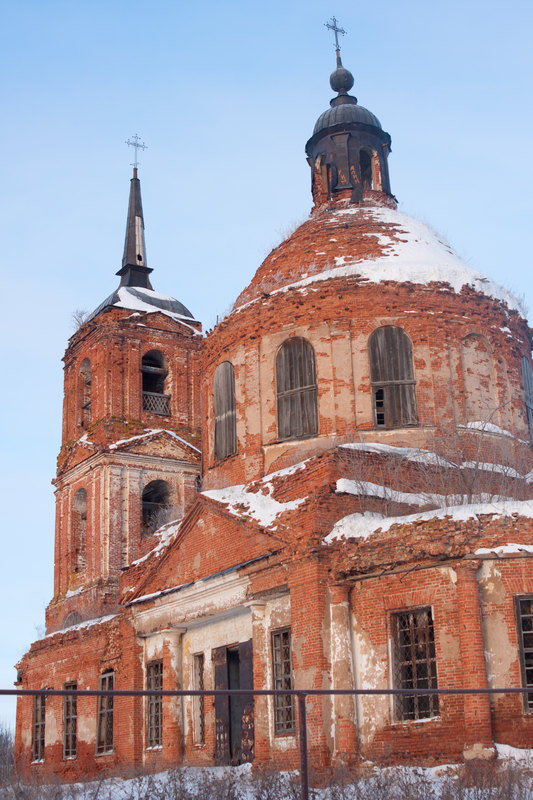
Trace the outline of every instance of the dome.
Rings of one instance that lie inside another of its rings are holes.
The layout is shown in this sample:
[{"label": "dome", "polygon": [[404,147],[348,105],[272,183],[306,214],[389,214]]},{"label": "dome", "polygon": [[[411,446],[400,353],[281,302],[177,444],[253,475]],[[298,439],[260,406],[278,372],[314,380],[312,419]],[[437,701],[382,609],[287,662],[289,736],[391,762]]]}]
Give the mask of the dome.
[{"label": "dome", "polygon": [[450,246],[425,224],[392,208],[375,205],[355,205],[341,202],[324,206],[267,256],[249,285],[236,300],[236,308],[263,296],[286,290],[289,286],[302,287],[331,279],[354,277],[364,282],[380,283],[387,281],[424,285],[435,283],[447,285],[458,294],[465,285],[478,292],[506,303],[509,308],[521,311],[519,301],[508,291],[473,269],[451,250]]},{"label": "dome", "polygon": [[327,110],[320,115],[315,125],[313,132],[313,136],[325,129],[338,125],[343,125],[353,123],[360,123],[372,126],[381,129],[381,125],[378,119],[373,113],[356,103],[342,103]]},{"label": "dome", "polygon": [[94,319],[104,308],[113,306],[146,313],[153,313],[158,311],[173,318],[183,318],[195,321],[193,315],[183,304],[174,298],[143,287],[121,286],[101,303],[87,319]]}]

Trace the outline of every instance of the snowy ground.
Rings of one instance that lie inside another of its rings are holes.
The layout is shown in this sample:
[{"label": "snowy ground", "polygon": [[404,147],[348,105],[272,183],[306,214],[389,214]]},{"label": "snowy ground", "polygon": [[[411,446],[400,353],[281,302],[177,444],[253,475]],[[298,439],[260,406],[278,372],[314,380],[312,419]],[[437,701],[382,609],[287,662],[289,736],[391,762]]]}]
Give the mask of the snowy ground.
[{"label": "snowy ground", "polygon": [[[377,768],[369,763],[356,771],[339,770],[331,775],[325,788],[310,790],[310,800],[485,800],[533,800],[533,751],[517,749],[498,744],[498,760],[492,763],[476,762],[465,766],[447,765],[431,768],[401,767]],[[94,782],[67,786],[56,783],[38,787],[14,782],[0,787],[0,800],[282,800],[300,800],[301,794],[298,773],[279,773],[272,765],[263,772],[256,771],[253,776],[250,764],[233,768],[185,768],[127,779],[109,778]]]}]

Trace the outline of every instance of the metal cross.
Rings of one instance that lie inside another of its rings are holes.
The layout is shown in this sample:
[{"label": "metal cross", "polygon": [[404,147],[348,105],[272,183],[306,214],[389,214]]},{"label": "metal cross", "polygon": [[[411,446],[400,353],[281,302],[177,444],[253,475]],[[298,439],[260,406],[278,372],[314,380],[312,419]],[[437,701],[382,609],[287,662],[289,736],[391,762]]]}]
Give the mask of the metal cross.
[{"label": "metal cross", "polygon": [[338,34],[345,35],[346,31],[342,28],[338,26],[336,18],[333,16],[330,22],[325,23],[325,27],[329,29],[334,31],[335,39],[335,49],[340,52],[340,47],[338,38]]},{"label": "metal cross", "polygon": [[132,146],[135,150],[134,162],[130,165],[137,169],[139,164],[138,157],[138,149],[144,150],[148,148],[143,141],[141,144],[140,138],[137,133],[131,137],[132,139],[125,142],[128,146]]}]

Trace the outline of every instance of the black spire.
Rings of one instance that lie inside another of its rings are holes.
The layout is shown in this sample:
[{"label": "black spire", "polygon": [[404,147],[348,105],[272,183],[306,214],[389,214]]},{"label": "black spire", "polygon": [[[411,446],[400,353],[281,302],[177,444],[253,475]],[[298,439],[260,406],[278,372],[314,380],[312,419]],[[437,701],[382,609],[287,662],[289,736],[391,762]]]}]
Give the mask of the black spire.
[{"label": "black spire", "polygon": [[146,251],[144,233],[144,224],[141,195],[140,182],[137,176],[137,167],[134,167],[130,187],[129,202],[122,267],[117,273],[121,278],[120,286],[134,286],[152,289],[148,276],[152,269],[147,266]]}]

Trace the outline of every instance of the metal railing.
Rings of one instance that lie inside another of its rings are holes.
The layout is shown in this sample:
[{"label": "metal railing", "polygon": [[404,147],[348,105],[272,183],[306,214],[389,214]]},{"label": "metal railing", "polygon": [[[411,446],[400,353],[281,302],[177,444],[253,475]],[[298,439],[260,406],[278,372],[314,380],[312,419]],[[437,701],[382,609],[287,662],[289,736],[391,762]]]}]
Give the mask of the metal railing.
[{"label": "metal railing", "polygon": [[308,696],[359,696],[446,695],[464,696],[505,694],[510,695],[526,695],[533,694],[533,687],[519,688],[470,688],[388,689],[307,689],[303,690],[246,689],[178,690],[105,690],[89,689],[85,690],[49,689],[0,689],[0,696],[38,696],[51,697],[55,696],[106,697],[150,697],[154,696],[167,697],[215,697],[219,696],[226,697],[237,696],[252,697],[261,696],[292,695],[297,699],[300,766],[301,800],[309,800],[309,773],[306,700]]},{"label": "metal railing", "polygon": [[143,410],[164,416],[170,416],[170,396],[163,394],[145,391],[143,391]]}]

